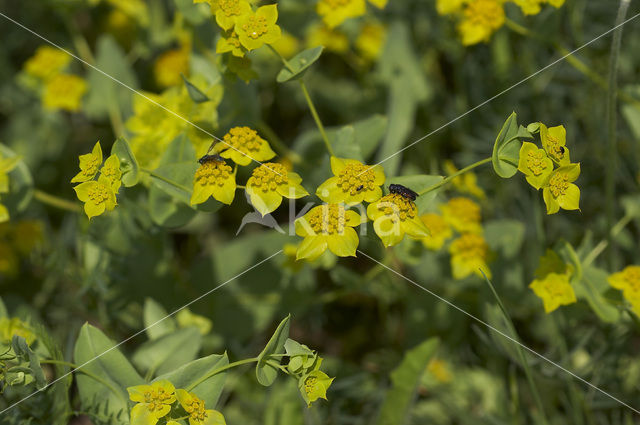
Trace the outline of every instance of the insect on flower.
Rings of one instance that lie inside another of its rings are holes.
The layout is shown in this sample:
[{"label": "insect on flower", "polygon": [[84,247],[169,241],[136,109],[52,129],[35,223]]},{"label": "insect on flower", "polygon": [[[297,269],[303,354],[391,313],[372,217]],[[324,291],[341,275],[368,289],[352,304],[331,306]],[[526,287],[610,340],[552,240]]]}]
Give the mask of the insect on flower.
[{"label": "insect on flower", "polygon": [[360,191],[363,190],[364,186],[365,185],[359,185],[356,189],[356,191]]},{"label": "insect on flower", "polygon": [[398,194],[402,196],[406,199],[413,201],[417,200],[416,199],[419,195],[415,192],[408,188],[398,184],[391,184],[390,183],[389,188],[390,193],[394,194]]},{"label": "insect on flower", "polygon": [[201,157],[198,161],[201,165],[207,162],[212,161],[224,161],[222,157],[220,155],[216,154],[211,155],[209,154],[205,154],[205,155]]}]

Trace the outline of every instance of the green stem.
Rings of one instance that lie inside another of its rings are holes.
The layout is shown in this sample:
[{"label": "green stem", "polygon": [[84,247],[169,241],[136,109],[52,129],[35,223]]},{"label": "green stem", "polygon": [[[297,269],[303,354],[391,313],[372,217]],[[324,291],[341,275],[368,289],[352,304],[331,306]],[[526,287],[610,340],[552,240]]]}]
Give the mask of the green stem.
[{"label": "green stem", "polygon": [[586,255],[582,263],[584,268],[592,263],[609,245],[609,241],[619,234],[624,228],[628,224],[635,218],[631,215],[626,215],[618,221],[611,229],[609,234],[607,238],[599,242],[592,250],[589,254]]},{"label": "green stem", "polygon": [[[605,199],[606,221],[608,230],[612,228],[615,214],[615,178],[617,167],[617,136],[616,132],[617,118],[617,82],[618,60],[621,46],[622,26],[621,24],[624,20],[631,0],[621,0],[619,6],[615,24],[618,28],[614,30],[611,51],[608,72],[608,82],[607,115],[608,126],[607,161],[605,173]],[[609,232],[608,242],[611,247],[608,254],[609,266],[614,269],[614,265],[616,253],[614,241]]]},{"label": "green stem", "polygon": [[259,358],[256,357],[252,358],[241,360],[231,363],[216,369],[208,373],[186,388],[187,391],[190,391],[197,386],[211,377],[215,375],[235,367],[240,366],[246,364],[257,362]]},{"label": "green stem", "polygon": [[78,204],[56,196],[52,195],[40,190],[35,189],[33,193],[34,199],[47,205],[52,206],[56,208],[64,210],[78,213],[82,212],[82,207]]},{"label": "green stem", "polygon": [[417,193],[420,195],[423,195],[430,192],[435,190],[449,183],[454,179],[459,176],[475,168],[492,161],[491,157],[481,160],[476,162],[468,166],[445,178],[438,183],[435,184],[428,187],[422,191]]},{"label": "green stem", "polygon": [[302,90],[304,96],[320,133],[328,151],[331,156],[335,156],[334,152],[328,138],[323,125],[307,89],[306,85],[302,79],[299,80]]},{"label": "green stem", "polygon": [[121,392],[110,383],[98,376],[92,373],[82,369],[77,365],[73,363],[59,360],[49,359],[41,360],[40,361],[41,364],[54,364],[67,366],[71,368],[76,373],[82,373],[95,380],[99,382],[109,389],[120,398],[124,401],[128,402]]},{"label": "green stem", "polygon": [[158,174],[151,170],[143,168],[140,168],[140,171],[144,172],[150,175],[151,176],[156,178],[175,187],[185,191],[189,192],[192,190],[185,186],[172,180],[166,178]]},{"label": "green stem", "polygon": [[263,121],[259,121],[257,125],[259,131],[265,134],[271,143],[285,158],[289,159],[292,163],[297,164],[301,163],[304,160],[301,156],[289,148],[278,136],[275,132],[268,124]]},{"label": "green stem", "polygon": [[[548,425],[548,422],[542,401],[540,396],[525,354],[520,344],[516,344],[520,360],[524,370],[532,394],[540,412],[543,425]],[[502,301],[494,287],[488,278],[485,275],[485,279],[498,304],[501,311],[509,332],[516,341],[519,341],[520,339],[513,323]]]}]

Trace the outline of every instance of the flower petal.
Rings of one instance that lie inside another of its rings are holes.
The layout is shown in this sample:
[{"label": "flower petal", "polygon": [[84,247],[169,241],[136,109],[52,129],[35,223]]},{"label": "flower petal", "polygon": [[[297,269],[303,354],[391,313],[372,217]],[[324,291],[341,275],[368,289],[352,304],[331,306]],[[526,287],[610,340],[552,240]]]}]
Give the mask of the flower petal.
[{"label": "flower petal", "polygon": [[319,257],[327,248],[327,242],[324,236],[320,235],[316,235],[314,236],[308,236],[303,239],[298,248],[296,255],[296,260],[302,259],[313,260]]},{"label": "flower petal", "polygon": [[564,195],[557,198],[560,207],[566,210],[575,210],[579,209],[580,191],[578,187],[573,184],[569,184]]},{"label": "flower petal", "polygon": [[355,256],[359,240],[357,233],[352,227],[345,227],[342,235],[335,234],[327,236],[326,238],[329,250],[336,255],[342,257]]}]

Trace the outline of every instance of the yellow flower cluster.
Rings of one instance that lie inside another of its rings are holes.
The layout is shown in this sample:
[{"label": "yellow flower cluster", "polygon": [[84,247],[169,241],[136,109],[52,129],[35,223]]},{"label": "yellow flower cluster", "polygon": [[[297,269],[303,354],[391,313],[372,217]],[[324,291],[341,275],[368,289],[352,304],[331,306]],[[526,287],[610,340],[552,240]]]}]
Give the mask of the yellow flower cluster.
[{"label": "yellow flower cluster", "polygon": [[[9,193],[10,188],[9,183],[9,174],[18,164],[20,160],[20,157],[16,156],[5,158],[0,152],[0,196],[3,194]],[[9,212],[6,206],[0,203],[0,224],[10,219]]]},{"label": "yellow flower cluster", "polygon": [[258,7],[255,11],[247,0],[194,0],[194,3],[207,3],[211,6],[211,10],[215,17],[217,24],[225,31],[222,37],[218,42],[215,52],[220,53],[231,52],[233,56],[243,57],[247,51],[255,50],[266,44],[273,44],[281,38],[282,33],[281,29],[277,24],[278,14],[277,5],[273,4]]},{"label": "yellow flower cluster", "polygon": [[546,313],[551,313],[559,307],[563,305],[568,305],[577,302],[576,295],[570,282],[573,274],[573,267],[564,263],[560,257],[554,252],[550,250],[540,259],[540,266],[536,271],[537,278],[528,287],[541,299]]},{"label": "yellow flower cluster", "polygon": [[624,297],[631,305],[632,310],[636,315],[640,316],[640,265],[629,265],[621,271],[613,274],[609,276],[608,281],[611,286],[622,291]]},{"label": "yellow flower cluster", "polygon": [[547,209],[547,214],[554,214],[561,208],[568,210],[579,210],[580,190],[573,182],[577,179],[580,173],[580,163],[570,163],[570,155],[569,150],[566,146],[566,131],[563,126],[559,126],[547,128],[545,124],[539,123],[539,130],[542,148],[538,148],[534,143],[524,142],[519,152],[518,170],[522,172],[526,177],[527,182],[537,190],[543,188],[543,196]]},{"label": "yellow flower cluster", "polygon": [[0,275],[4,275],[15,276],[19,271],[20,259],[29,255],[32,251],[43,239],[43,228],[41,222],[33,220],[22,220],[15,222],[7,222],[0,224]]},{"label": "yellow flower cluster", "polygon": [[45,108],[51,110],[65,110],[71,112],[75,112],[80,110],[82,98],[87,90],[87,85],[85,80],[75,75],[64,73],[72,58],[62,50],[48,46],[41,46],[36,51],[34,55],[25,62],[24,66],[24,70],[26,74],[36,79],[41,92],[42,103]]},{"label": "yellow flower cluster", "polygon": [[101,215],[106,211],[110,211],[114,209],[116,205],[116,195],[121,185],[121,179],[122,175],[119,158],[113,153],[103,164],[103,157],[100,142],[97,142],[91,153],[86,154],[79,156],[80,164],[80,172],[70,181],[73,183],[80,183],[74,189],[79,200],[84,202],[84,211],[90,219],[95,216]]},{"label": "yellow flower cluster", "polygon": [[[346,20],[364,15],[366,11],[366,7],[365,0],[319,0],[316,6],[316,11],[321,17],[325,25],[329,28],[334,28],[341,24]],[[387,5],[387,0],[368,0],[372,5],[379,9],[383,9]]]},{"label": "yellow flower cluster", "polygon": [[153,67],[153,71],[156,82],[160,87],[165,88],[181,84],[182,82],[182,74],[187,76],[189,69],[189,53],[188,49],[183,47],[183,48],[169,50],[160,55],[156,60]]},{"label": "yellow flower cluster", "polygon": [[251,203],[263,216],[276,210],[282,202],[282,198],[297,199],[309,194],[301,185],[302,180],[299,174],[289,171],[284,164],[270,162],[266,163],[260,162],[272,159],[275,155],[268,142],[259,136],[256,131],[248,127],[234,127],[223,137],[222,141],[213,146],[214,155],[205,155],[200,160],[200,166],[195,173],[193,194],[191,200],[192,205],[204,203],[211,197],[227,205],[233,202],[237,186],[235,178],[237,167],[233,169],[226,163],[225,159],[229,159],[238,165],[243,166],[251,165],[252,160],[260,164],[253,172],[246,185],[246,192],[249,196]]},{"label": "yellow flower cluster", "polygon": [[14,335],[22,337],[30,346],[35,341],[36,335],[29,325],[18,318],[12,318],[4,317],[0,319],[0,343],[6,344],[11,342]]},{"label": "yellow flower cluster", "polygon": [[[493,33],[505,24],[505,16],[504,5],[509,0],[436,0],[436,6],[437,12],[441,15],[454,15],[458,22],[458,31],[460,35],[462,43],[466,46],[488,41]],[[547,3],[557,8],[563,6],[564,0],[510,0],[521,8],[524,14],[529,15],[536,14],[541,11],[541,5]]]},{"label": "yellow flower cluster", "polygon": [[[173,406],[176,400],[187,414],[189,425],[225,425],[226,422],[221,412],[211,409],[206,409],[205,402],[196,395],[183,389],[176,389],[169,380],[159,380],[147,385],[140,385],[127,388],[130,400],[136,402],[130,413],[130,425],[155,425],[160,419],[165,417],[179,406]],[[177,420],[165,419],[167,425],[178,425]],[[175,419],[184,419],[180,417]]]}]

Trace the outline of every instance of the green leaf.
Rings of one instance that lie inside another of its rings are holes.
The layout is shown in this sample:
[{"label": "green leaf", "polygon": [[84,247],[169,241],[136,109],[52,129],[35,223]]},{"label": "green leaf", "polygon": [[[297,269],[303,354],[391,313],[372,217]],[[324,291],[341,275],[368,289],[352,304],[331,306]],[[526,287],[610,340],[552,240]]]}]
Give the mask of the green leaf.
[{"label": "green leaf", "polygon": [[186,363],[195,359],[200,349],[202,341],[201,335],[198,329],[194,327],[186,327],[152,340],[145,342],[137,349],[132,358],[132,362],[142,371],[152,376],[156,374],[162,374],[173,370]]},{"label": "green leaf", "polygon": [[438,346],[438,338],[432,338],[425,341],[407,352],[399,366],[391,372],[392,387],[387,392],[380,413],[377,423],[379,425],[402,425],[408,423],[410,413],[410,409],[414,401],[418,385],[427,366],[432,357],[435,353]]},{"label": "green leaf", "polygon": [[4,318],[8,317],[8,312],[2,298],[0,298],[0,318]]},{"label": "green leaf", "polygon": [[364,159],[368,158],[375,150],[385,136],[388,124],[388,119],[383,115],[377,114],[367,118],[356,122],[352,124],[354,131],[354,143],[359,146],[361,155]]},{"label": "green leaf", "polygon": [[492,162],[495,171],[500,177],[509,178],[517,173],[517,165],[519,157],[519,151],[522,143],[517,139],[518,131],[517,116],[514,111],[505,122],[496,139],[493,147]]},{"label": "green leaf", "polygon": [[290,318],[289,314],[279,325],[263,350],[259,355],[256,367],[256,376],[259,383],[265,386],[270,386],[274,381],[278,374],[278,368],[267,363],[269,356],[276,354],[282,354],[284,351],[284,346],[289,334]]},{"label": "green leaf", "polygon": [[174,317],[168,317],[168,312],[157,302],[150,298],[146,298],[145,301],[143,311],[143,322],[146,329],[146,333],[149,339],[153,340],[176,330],[177,326]]},{"label": "green leaf", "polygon": [[201,103],[206,102],[210,100],[203,92],[190,82],[185,76],[181,74],[183,80],[187,89],[187,91],[191,99],[196,103]]},{"label": "green leaf", "polygon": [[149,190],[149,203],[150,215],[153,222],[161,226],[169,228],[176,228],[181,227],[189,223],[197,213],[191,206],[184,203],[184,198],[176,197],[170,195],[156,184],[152,184]]},{"label": "green leaf", "polygon": [[15,334],[12,339],[12,347],[15,354],[24,361],[29,362],[29,373],[34,377],[37,389],[41,389],[45,387],[47,383],[45,378],[37,355],[32,351],[24,338]]},{"label": "green leaf", "polygon": [[360,150],[360,146],[355,143],[355,132],[353,126],[344,126],[334,130],[327,130],[327,136],[334,151],[336,157],[363,160]]},{"label": "green leaf", "polygon": [[284,345],[285,350],[287,355],[291,357],[296,356],[305,355],[314,356],[314,352],[305,345],[299,343],[294,340],[287,338]]},{"label": "green leaf", "polygon": [[168,195],[185,204],[189,205],[192,193],[193,180],[198,167],[198,163],[194,161],[186,161],[188,162],[175,163],[163,165],[154,170],[153,175],[151,175],[152,181],[154,185]]},{"label": "green leaf", "polygon": [[613,323],[617,322],[620,316],[619,310],[614,306],[608,303],[602,295],[610,287],[607,281],[608,274],[604,270],[591,266],[583,268],[581,280],[572,280],[572,284],[577,298],[585,300],[600,319],[606,323]]},{"label": "green leaf", "polygon": [[640,195],[628,195],[621,198],[621,202],[626,215],[633,217],[637,219],[640,218]]},{"label": "green leaf", "polygon": [[[29,204],[33,195],[33,179],[28,167],[24,161],[20,160],[14,168],[9,173],[9,193],[2,193],[2,203],[11,211],[23,211]],[[17,156],[10,148],[3,144],[0,144],[0,157],[9,158],[13,158]]]},{"label": "green leaf", "polygon": [[523,223],[517,220],[505,219],[487,222],[484,226],[485,237],[490,247],[495,251],[500,250],[506,258],[512,258],[519,252],[524,240],[525,231],[525,227]]},{"label": "green leaf", "polygon": [[277,82],[281,83],[296,79],[302,78],[307,69],[315,62],[318,60],[321,55],[324,48],[323,46],[320,46],[308,49],[301,52],[288,61],[289,67],[284,66],[277,76]]},{"label": "green leaf", "polygon": [[186,162],[192,162],[197,166],[197,160],[194,147],[187,135],[183,132],[173,139],[164,152],[160,161],[160,165],[165,165]]},{"label": "green leaf", "polygon": [[175,0],[176,8],[184,17],[189,23],[195,26],[201,24],[206,21],[208,16],[210,16],[208,8],[201,8],[199,4],[194,4],[193,0]]},{"label": "green leaf", "polygon": [[[74,354],[74,362],[81,367],[80,372],[76,374],[77,385],[82,408],[86,410],[99,411],[105,416],[112,417],[112,424],[129,424],[127,387],[144,384],[144,381],[122,353],[116,347],[114,342],[103,334],[100,330],[86,323],[81,330],[75,345]],[[80,373],[85,370],[88,374]]]},{"label": "green leaf", "polygon": [[223,388],[226,378],[226,372],[217,373],[203,380],[202,378],[215,371],[230,364],[226,353],[221,355],[210,355],[190,362],[173,371],[157,377],[155,381],[166,379],[173,383],[176,388],[183,388],[193,392],[204,401],[207,408],[213,409],[217,403]]},{"label": "green leaf", "polygon": [[111,150],[111,154],[115,154],[120,160],[120,166],[122,173],[122,182],[126,188],[136,185],[139,181],[139,166],[129,144],[126,139],[119,137],[114,143]]},{"label": "green leaf", "polygon": [[[432,186],[441,182],[444,178],[443,176],[429,175],[408,175],[406,176],[400,176],[387,179],[387,184],[400,184],[418,193]],[[441,189],[440,187],[416,198],[415,202],[420,213],[424,212],[429,205],[435,198]]]}]

